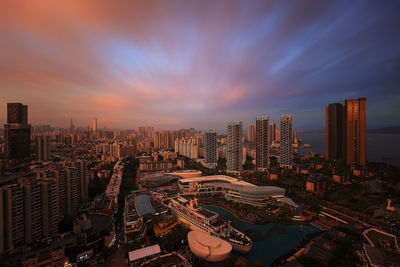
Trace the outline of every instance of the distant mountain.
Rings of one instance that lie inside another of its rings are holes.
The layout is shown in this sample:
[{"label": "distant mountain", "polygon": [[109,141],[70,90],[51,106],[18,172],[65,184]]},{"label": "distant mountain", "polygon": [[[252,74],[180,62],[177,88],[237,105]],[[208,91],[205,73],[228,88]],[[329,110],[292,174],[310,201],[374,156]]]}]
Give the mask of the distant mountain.
[{"label": "distant mountain", "polygon": [[394,126],[392,127],[388,127],[373,129],[369,129],[368,128],[367,133],[378,134],[400,134],[400,126]]}]

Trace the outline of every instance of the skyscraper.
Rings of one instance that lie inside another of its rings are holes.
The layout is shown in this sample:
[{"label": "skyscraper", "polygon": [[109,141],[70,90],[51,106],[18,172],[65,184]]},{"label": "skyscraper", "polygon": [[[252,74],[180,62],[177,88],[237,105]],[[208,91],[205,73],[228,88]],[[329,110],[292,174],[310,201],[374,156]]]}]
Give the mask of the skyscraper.
[{"label": "skyscraper", "polygon": [[280,166],[284,168],[292,168],[293,160],[293,153],[292,142],[293,144],[292,135],[292,119],[291,115],[286,114],[280,116]]},{"label": "skyscraper", "polygon": [[0,188],[1,204],[0,209],[4,212],[0,216],[4,216],[2,222],[4,222],[4,227],[0,228],[0,253],[2,249],[10,249],[23,243],[28,244],[46,237],[52,236],[58,233],[58,223],[59,217],[57,201],[57,185],[55,179],[37,179],[32,177],[27,179],[22,179],[16,184],[6,185]]},{"label": "skyscraper", "polygon": [[243,146],[242,141],[242,121],[235,121],[233,122],[229,122],[227,126],[227,168],[228,171],[242,171],[242,166],[243,157],[242,150]]},{"label": "skyscraper", "polygon": [[365,166],[366,162],[366,97],[362,97],[358,99],[345,99],[345,105],[337,103],[328,105],[326,108],[326,155],[328,159],[337,160],[345,160],[347,165],[358,165]]},{"label": "skyscraper", "polygon": [[217,155],[217,151],[218,147],[217,142],[217,134],[215,130],[209,130],[205,132],[204,137],[205,158],[205,163],[211,165],[216,165],[218,160]]},{"label": "skyscraper", "polygon": [[333,104],[329,104],[326,108],[326,138],[325,142],[326,150],[326,157],[331,160],[340,160],[345,159],[346,151],[345,138],[345,117],[346,113],[345,110],[345,106],[339,103],[335,103]]},{"label": "skyscraper", "polygon": [[93,118],[93,136],[96,138],[98,138],[98,135],[97,132],[98,134],[97,129],[97,118]]},{"label": "skyscraper", "polygon": [[268,141],[270,146],[273,143],[271,142],[277,141],[276,134],[277,131],[277,127],[276,123],[271,123],[270,125],[269,123],[268,136]]},{"label": "skyscraper", "polygon": [[46,161],[48,160],[50,155],[50,151],[49,146],[50,148],[50,137],[48,136],[36,136],[35,139],[35,157],[37,161]]},{"label": "skyscraper", "polygon": [[248,127],[248,141],[251,142],[255,142],[256,140],[255,125],[253,124],[249,124]]},{"label": "skyscraper", "polygon": [[75,127],[73,123],[72,118],[70,120],[69,132],[71,135],[74,131]]},{"label": "skyscraper", "polygon": [[154,133],[154,148],[161,148],[161,137],[162,139],[161,133],[157,131],[157,132]]},{"label": "skyscraper", "polygon": [[346,119],[346,161],[347,165],[357,165],[366,166],[366,98],[362,97],[358,99],[345,99]]},{"label": "skyscraper", "polygon": [[162,131],[161,138],[161,147],[167,149],[172,148],[171,134],[170,131]]},{"label": "skyscraper", "polygon": [[256,165],[257,169],[262,170],[266,170],[269,166],[269,141],[268,143],[269,117],[267,116],[257,116],[256,119]]},{"label": "skyscraper", "polygon": [[7,106],[7,123],[11,124],[15,123],[26,124],[28,123],[28,113],[27,106],[20,103],[8,103]]},{"label": "skyscraper", "polygon": [[31,138],[30,140],[31,127],[28,123],[28,111],[27,106],[20,103],[7,103],[7,124],[4,125],[5,148],[5,152],[7,159],[12,160],[22,160],[26,159],[30,157],[31,147]]}]

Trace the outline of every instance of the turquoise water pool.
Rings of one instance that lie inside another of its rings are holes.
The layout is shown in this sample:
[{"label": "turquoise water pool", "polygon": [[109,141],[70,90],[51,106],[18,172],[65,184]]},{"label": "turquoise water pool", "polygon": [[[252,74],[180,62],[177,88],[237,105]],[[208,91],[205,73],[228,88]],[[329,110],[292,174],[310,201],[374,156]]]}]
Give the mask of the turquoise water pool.
[{"label": "turquoise water pool", "polygon": [[229,212],[221,208],[212,206],[203,206],[210,210],[216,212],[229,218],[240,231],[245,232],[248,230],[255,230],[261,233],[265,238],[259,241],[253,241],[253,246],[250,252],[244,257],[251,261],[259,260],[263,265],[268,266],[278,257],[286,253],[297,246],[297,245],[306,235],[318,232],[318,229],[310,225],[297,225],[274,223],[260,224],[256,225],[243,222],[237,219]]}]

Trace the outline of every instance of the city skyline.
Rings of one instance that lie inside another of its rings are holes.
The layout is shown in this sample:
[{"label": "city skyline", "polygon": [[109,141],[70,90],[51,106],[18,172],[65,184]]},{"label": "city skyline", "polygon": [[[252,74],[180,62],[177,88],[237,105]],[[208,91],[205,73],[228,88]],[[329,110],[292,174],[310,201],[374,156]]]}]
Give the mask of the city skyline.
[{"label": "city skyline", "polygon": [[[0,45],[1,62],[0,87],[2,91],[0,109],[4,111],[6,102],[21,102],[31,106],[30,119],[31,125],[46,124],[66,128],[71,117],[78,126],[91,125],[92,117],[98,117],[100,127],[121,128],[135,128],[144,125],[173,129],[191,127],[224,130],[226,122],[239,119],[247,126],[258,114],[268,114],[273,122],[279,122],[279,115],[288,113],[293,115],[295,129],[324,130],[324,108],[327,103],[343,102],[347,98],[368,97],[367,129],[397,125],[398,120],[397,103],[400,98],[398,90],[399,78],[398,72],[400,49],[397,45],[400,37],[396,33],[400,20],[396,15],[400,2],[390,1],[383,4],[376,2],[337,2],[326,4],[310,1],[288,5],[282,2],[275,4],[258,2],[243,9],[240,2],[229,6],[227,1],[211,5],[192,2],[183,4],[176,2],[165,4],[119,2],[119,6],[103,3],[40,3],[30,7],[28,3],[9,1],[1,11],[0,34],[2,38]],[[0,112],[0,125],[6,124],[5,112]],[[218,15],[224,10],[223,16]]]},{"label": "city skyline", "polygon": [[117,0],[57,0],[2,0],[0,7],[0,266],[102,267],[159,266],[259,266],[398,266],[400,259],[400,159],[398,144],[400,136],[400,34],[400,1],[343,1],[302,0],[298,1],[244,0],[197,1],[193,0]]}]

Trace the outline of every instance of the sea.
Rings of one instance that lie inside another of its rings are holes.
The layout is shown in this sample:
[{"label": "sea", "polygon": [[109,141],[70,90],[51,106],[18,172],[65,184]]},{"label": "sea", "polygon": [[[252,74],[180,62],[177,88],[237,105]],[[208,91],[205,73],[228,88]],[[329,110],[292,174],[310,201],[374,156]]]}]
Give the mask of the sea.
[{"label": "sea", "polygon": [[[391,164],[400,167],[400,134],[367,134],[366,139],[367,152],[366,150],[367,161],[378,162],[383,162]],[[305,149],[321,154],[325,154],[325,133],[304,133],[298,132],[296,136],[306,144],[312,145],[312,147]]]},{"label": "sea", "polygon": [[307,235],[321,231],[311,225],[287,224],[276,223],[254,224],[250,224],[239,220],[226,210],[215,206],[204,206],[209,210],[213,211],[221,215],[228,217],[233,223],[234,227],[244,233],[249,230],[256,231],[266,237],[258,241],[253,241],[253,246],[249,253],[244,256],[246,259],[252,262],[258,261],[264,266],[270,266],[274,260],[295,248],[303,239]]}]

